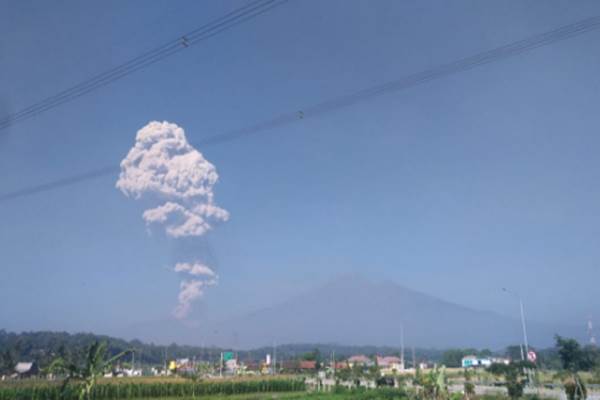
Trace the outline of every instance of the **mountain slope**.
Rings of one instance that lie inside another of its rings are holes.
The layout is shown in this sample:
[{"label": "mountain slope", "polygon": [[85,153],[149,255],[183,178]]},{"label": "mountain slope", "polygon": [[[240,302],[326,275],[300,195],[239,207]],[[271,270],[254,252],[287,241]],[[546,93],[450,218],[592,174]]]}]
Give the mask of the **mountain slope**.
[{"label": "mountain slope", "polygon": [[[500,348],[510,344],[520,343],[522,337],[519,321],[489,312],[474,310],[390,283],[376,284],[357,277],[344,277],[273,307],[265,309],[217,324],[213,327],[211,341],[219,344],[221,338],[235,333],[242,347],[265,345],[275,342],[282,343],[332,342],[353,345],[369,344],[376,345],[400,345],[401,325],[404,326],[405,343],[410,346],[443,348],[450,347],[483,347]],[[528,322],[531,343],[540,346],[551,345],[555,333],[569,334],[569,329],[554,327]]]}]

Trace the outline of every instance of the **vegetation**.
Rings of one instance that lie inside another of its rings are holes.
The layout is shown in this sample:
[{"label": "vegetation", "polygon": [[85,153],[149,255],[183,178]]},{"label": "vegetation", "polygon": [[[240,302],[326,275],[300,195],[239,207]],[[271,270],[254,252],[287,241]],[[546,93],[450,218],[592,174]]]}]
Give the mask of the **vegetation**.
[{"label": "vegetation", "polygon": [[[304,383],[300,380],[280,375],[276,377],[242,378],[234,381],[220,380],[201,380],[213,374],[216,363],[202,358],[186,379],[175,377],[101,379],[102,375],[110,370],[113,363],[129,351],[127,346],[137,349],[136,360],[141,352],[145,354],[146,365],[163,366],[165,359],[194,357],[200,349],[187,346],[167,346],[168,358],[164,356],[165,348],[135,341],[129,342],[111,338],[101,345],[97,341],[98,336],[86,334],[38,333],[13,334],[0,330],[0,375],[13,375],[16,361],[37,361],[43,376],[52,371],[63,379],[53,382],[31,379],[0,381],[0,400],[41,399],[67,399],[152,398],[222,395],[250,393],[260,397],[260,393],[277,393],[304,390]],[[481,400],[481,396],[475,396],[475,384],[497,384],[495,377],[501,377],[511,399],[522,398],[528,374],[524,370],[534,368],[533,364],[516,361],[509,365],[495,364],[486,370],[472,370],[435,368],[424,372],[418,368],[414,376],[395,374],[383,378],[377,364],[368,367],[361,365],[335,369],[336,381],[354,382],[355,389],[342,393],[340,389],[328,394],[332,398],[366,398],[375,394],[362,393],[360,386],[362,380],[374,381],[381,390],[370,393],[414,400]],[[542,370],[535,374],[535,382],[554,383],[559,378],[564,387],[568,400],[584,400],[587,395],[586,385],[600,382],[600,355],[595,347],[580,345],[576,340],[557,337],[555,348],[538,351],[538,366],[551,365],[556,367],[555,371]],[[286,370],[304,373],[300,368],[294,368],[294,362],[315,361],[321,369],[331,372],[327,366],[329,355],[320,345],[294,345],[307,350],[286,355],[286,346],[277,347],[278,359],[286,359]],[[471,354],[481,357],[510,355],[520,357],[520,346],[510,346],[505,353],[494,353],[488,350],[456,349],[436,353],[439,359],[452,366],[460,365],[463,355]],[[450,395],[447,387],[449,378],[454,385],[463,385],[463,392]],[[254,360],[261,354],[255,350],[251,352],[238,352],[240,361],[251,354]],[[347,347],[350,354],[371,354],[356,347]],[[384,387],[391,387],[396,382],[400,388],[385,392]],[[373,348],[380,354],[390,354],[393,348],[386,348],[386,353]],[[341,360],[338,347],[334,347],[337,360]],[[413,379],[413,389],[404,381]],[[319,398],[328,398],[322,393]],[[220,354],[213,348],[214,355]]]},{"label": "vegetation", "polygon": [[0,375],[4,375],[4,374],[8,375],[12,373],[16,364],[13,357],[12,353],[9,349],[5,349],[2,353],[1,355],[0,362]]},{"label": "vegetation", "polygon": [[465,400],[470,400],[474,398],[475,394],[475,386],[472,382],[472,372],[467,369],[464,369],[463,378],[464,376],[464,396]]},{"label": "vegetation", "polygon": [[[107,356],[113,356],[128,349],[134,349],[136,353],[136,359],[148,365],[163,365],[165,360],[181,358],[192,358],[217,363],[220,358],[220,352],[233,350],[228,348],[204,347],[171,344],[167,346],[162,346],[144,343],[138,340],[128,341],[112,337],[87,333],[70,334],[65,332],[52,332],[44,331],[15,333],[0,329],[0,356],[7,352],[13,361],[0,374],[9,374],[12,370],[17,361],[35,361],[41,369],[47,368],[54,359],[59,356],[76,363],[81,363],[85,360],[87,350],[91,344],[98,341],[107,343]],[[355,354],[378,355],[386,356],[390,355],[399,356],[401,348],[385,346],[350,346],[331,344],[290,344],[277,346],[278,360],[300,359],[304,354],[313,352],[317,349],[324,361],[334,351],[338,361]],[[247,351],[236,351],[241,361],[264,359],[266,354],[274,352],[272,347],[264,347]],[[421,360],[440,361],[443,351],[435,349],[422,349],[416,348],[416,359]],[[0,367],[4,367],[3,357],[0,357]]]},{"label": "vegetation", "polygon": [[322,365],[322,359],[320,350],[316,347],[313,351],[304,353],[301,357],[302,360],[307,361],[315,361],[315,367],[317,371],[321,369]]},{"label": "vegetation", "polygon": [[76,389],[79,393],[78,400],[89,400],[98,378],[111,369],[113,363],[131,351],[126,350],[106,360],[106,343],[96,342],[89,347],[85,363],[81,367],[60,357],[54,360],[48,368],[49,372],[67,375],[60,389],[63,395],[67,392],[69,383],[74,381],[77,382]]},{"label": "vegetation", "polygon": [[449,394],[447,386],[447,378],[444,367],[439,368],[437,367],[424,374],[418,368],[414,380],[414,384],[416,388],[416,397],[431,400],[446,400],[449,398]]},{"label": "vegetation", "polygon": [[368,390],[362,389],[349,389],[338,387],[331,393],[321,393],[309,394],[301,397],[302,399],[313,400],[409,400],[409,394],[405,391],[401,389],[385,388],[381,388]]},{"label": "vegetation", "polygon": [[592,369],[595,360],[591,358],[589,353],[583,350],[577,341],[573,339],[567,339],[557,335],[556,338],[556,345],[563,369],[559,374],[563,381],[566,395],[569,400],[583,400],[587,398],[587,389],[579,374],[579,371]]},{"label": "vegetation", "polygon": [[[107,356],[114,356],[126,350],[133,349],[136,353],[137,358],[148,364],[157,365],[163,365],[165,356],[169,359],[193,357],[218,361],[221,349],[178,345],[160,346],[152,344],[145,344],[138,340],[128,341],[107,336],[85,333],[71,334],[64,332],[32,332],[14,333],[0,330],[0,354],[9,354],[14,364],[18,361],[35,361],[42,370],[48,367],[56,357],[60,357],[70,362],[77,364],[84,363],[90,346],[97,342],[107,342]],[[3,361],[4,374],[13,368],[6,368]]]},{"label": "vegetation", "polygon": [[[249,393],[272,393],[305,391],[305,385],[302,380],[294,379],[267,379],[263,380],[225,380],[206,382],[194,382],[187,380],[162,381],[154,383],[150,381],[138,382],[129,380],[122,381],[100,382],[93,386],[88,397],[95,400],[112,399],[158,398],[177,397],[188,397],[218,395],[231,395]],[[35,385],[0,385],[0,400],[79,400],[80,393],[77,388],[69,385],[64,391],[60,384],[42,383]]]},{"label": "vegetation", "polygon": [[524,387],[527,382],[527,370],[535,369],[535,365],[529,362],[522,361],[524,362],[514,362],[510,364],[493,364],[487,369],[490,373],[504,377],[508,395],[512,399],[517,399],[523,396]]}]

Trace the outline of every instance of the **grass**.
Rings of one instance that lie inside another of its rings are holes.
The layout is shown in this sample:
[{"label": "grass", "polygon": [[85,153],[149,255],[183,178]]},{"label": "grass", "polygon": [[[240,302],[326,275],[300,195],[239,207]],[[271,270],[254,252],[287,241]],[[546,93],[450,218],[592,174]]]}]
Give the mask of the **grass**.
[{"label": "grass", "polygon": [[[346,391],[338,393],[322,392],[304,392],[300,393],[296,392],[286,393],[258,393],[234,395],[221,395],[190,397],[173,397],[161,398],[161,400],[380,400],[391,400],[396,399],[401,400],[407,400],[408,398],[404,396],[402,392],[396,390],[382,389],[370,390]],[[136,398],[130,400],[147,400],[142,398]]]},{"label": "grass", "polygon": [[[307,398],[305,393],[301,394],[295,393],[254,393],[252,394],[226,395],[215,395],[191,397],[166,397],[160,399],[162,400],[236,400],[299,400]],[[147,398],[134,398],[133,400],[147,400]]]}]

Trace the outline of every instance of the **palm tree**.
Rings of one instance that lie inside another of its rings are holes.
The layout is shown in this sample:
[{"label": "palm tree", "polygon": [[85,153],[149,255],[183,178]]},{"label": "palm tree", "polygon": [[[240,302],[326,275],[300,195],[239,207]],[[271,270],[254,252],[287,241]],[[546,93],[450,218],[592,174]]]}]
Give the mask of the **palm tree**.
[{"label": "palm tree", "polygon": [[68,362],[64,358],[60,357],[54,360],[48,368],[49,372],[67,374],[61,389],[63,396],[70,381],[77,381],[81,383],[79,389],[79,400],[89,400],[93,389],[99,377],[100,377],[111,368],[113,363],[133,350],[128,349],[106,360],[105,361],[107,346],[106,342],[101,342],[95,341],[89,348],[87,354],[85,364],[81,367],[72,362]]}]

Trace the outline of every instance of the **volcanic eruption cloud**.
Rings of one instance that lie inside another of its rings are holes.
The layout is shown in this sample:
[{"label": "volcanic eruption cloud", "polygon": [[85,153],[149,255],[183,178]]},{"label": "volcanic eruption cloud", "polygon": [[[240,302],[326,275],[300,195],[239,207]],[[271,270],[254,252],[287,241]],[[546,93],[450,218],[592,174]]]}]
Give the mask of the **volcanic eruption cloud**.
[{"label": "volcanic eruption cloud", "polygon": [[[213,187],[218,180],[218,175],[214,166],[186,141],[184,129],[172,123],[152,121],[137,132],[135,144],[121,163],[121,171],[116,186],[124,194],[135,199],[144,199],[155,207],[143,211],[143,217],[147,225],[158,225],[163,227],[167,236],[177,239],[199,237],[212,229],[214,224],[228,219],[230,213],[214,204]],[[202,296],[206,287],[217,284],[218,277],[214,270],[197,258],[178,261],[173,267],[173,271],[188,276],[180,282],[179,301],[172,314],[177,318],[183,319],[190,313],[192,302]]]}]

